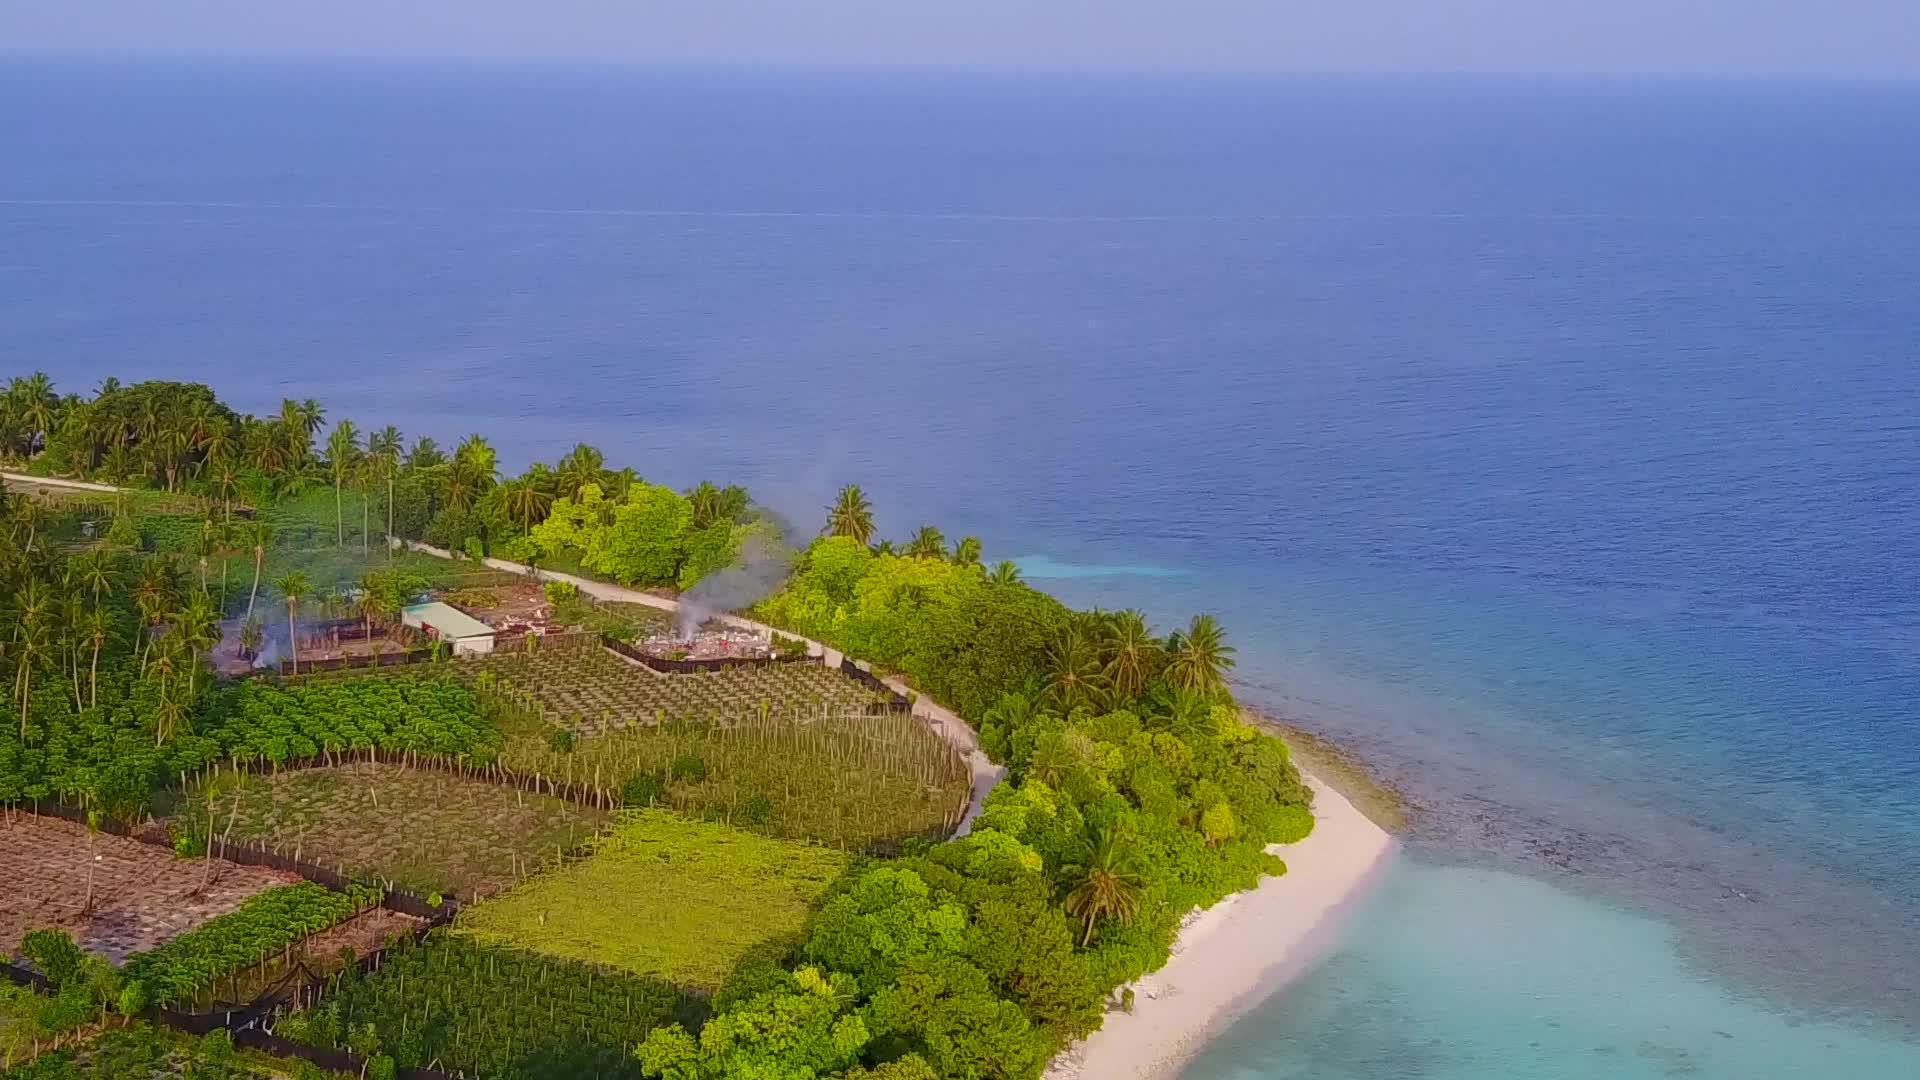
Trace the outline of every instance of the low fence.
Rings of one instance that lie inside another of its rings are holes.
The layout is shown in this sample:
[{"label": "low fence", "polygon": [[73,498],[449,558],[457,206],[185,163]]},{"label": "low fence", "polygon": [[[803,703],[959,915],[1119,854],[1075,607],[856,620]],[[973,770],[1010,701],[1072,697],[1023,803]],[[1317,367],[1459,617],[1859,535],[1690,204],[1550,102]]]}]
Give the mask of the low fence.
[{"label": "low fence", "polygon": [[[373,669],[427,662],[434,658],[434,649],[427,647],[384,652],[378,655],[335,657],[303,660],[298,663],[298,674],[332,672],[350,669]],[[293,658],[287,657],[278,662],[276,673],[283,676],[295,674]],[[444,648],[440,654],[447,655]]]},{"label": "low fence", "polygon": [[912,701],[898,692],[867,670],[860,667],[843,655],[840,664],[841,673],[878,694],[887,696],[888,701],[884,707],[890,712],[911,712]]},{"label": "low fence", "polygon": [[709,673],[740,668],[764,668],[796,663],[818,662],[817,658],[807,655],[776,655],[769,657],[736,657],[697,659],[673,659],[659,657],[610,635],[602,634],[599,642],[609,650],[663,674],[675,675]]},{"label": "low fence", "polygon": [[46,978],[35,971],[0,960],[0,976],[15,984],[40,993],[49,992],[50,986]]}]

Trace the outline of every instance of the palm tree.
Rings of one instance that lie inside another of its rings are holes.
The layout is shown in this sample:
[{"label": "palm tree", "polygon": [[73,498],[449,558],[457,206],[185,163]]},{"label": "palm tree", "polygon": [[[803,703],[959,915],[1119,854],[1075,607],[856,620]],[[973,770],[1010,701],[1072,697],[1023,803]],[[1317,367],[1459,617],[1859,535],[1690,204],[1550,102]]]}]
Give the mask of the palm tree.
[{"label": "palm tree", "polygon": [[995,564],[988,576],[988,581],[995,586],[1010,586],[1021,582],[1020,574],[1017,564],[1008,560],[1003,560]]},{"label": "palm tree", "polygon": [[296,569],[277,578],[273,585],[282,595],[287,605],[289,632],[289,651],[292,674],[298,675],[298,642],[296,624],[300,600],[311,592],[311,586],[304,574]]},{"label": "palm tree", "polygon": [[92,655],[90,666],[90,705],[98,706],[98,663],[101,650],[113,633],[113,624],[108,612],[97,607],[88,614],[82,624],[83,639],[91,645]]},{"label": "palm tree", "polygon": [[90,593],[93,602],[97,607],[103,594],[111,590],[117,583],[118,576],[107,553],[103,551],[95,551],[73,561],[76,584]]},{"label": "palm tree", "polygon": [[605,471],[603,456],[599,450],[585,443],[578,443],[557,462],[554,470],[556,495],[577,501],[582,489],[589,484],[602,484]]},{"label": "palm tree", "polygon": [[389,555],[392,549],[391,542],[394,524],[394,486],[400,467],[402,437],[398,429],[391,424],[369,435],[367,447],[368,458],[378,480],[385,483],[387,495],[387,533]]},{"label": "palm tree", "polygon": [[163,693],[156,707],[156,745],[163,745],[187,725],[189,714],[177,697]]},{"label": "palm tree", "polygon": [[500,495],[502,508],[510,520],[518,522],[524,529],[531,530],[536,523],[544,518],[554,498],[550,485],[555,475],[541,465],[535,465],[524,475],[509,482],[502,487]]},{"label": "palm tree", "polygon": [[21,724],[20,738],[23,745],[27,742],[29,731],[29,712],[32,674],[36,661],[45,657],[46,645],[45,630],[36,623],[30,624],[23,619],[16,630],[16,639],[19,645],[15,689]]},{"label": "palm tree", "polygon": [[444,463],[445,456],[431,437],[421,436],[416,441],[406,457],[405,467],[410,471],[418,471],[430,469]]},{"label": "palm tree", "polygon": [[264,557],[273,535],[273,528],[265,522],[256,521],[247,528],[245,538],[253,549],[254,567],[246,618],[252,617],[264,562]]},{"label": "palm tree", "polygon": [[35,372],[29,377],[12,379],[6,392],[11,411],[23,430],[26,457],[34,456],[42,442],[41,436],[51,435],[54,425],[56,400],[49,377],[43,372]]},{"label": "palm tree", "polygon": [[710,481],[704,481],[687,493],[693,516],[692,525],[694,529],[704,529],[722,518],[721,491]]},{"label": "palm tree", "polygon": [[284,469],[298,468],[306,464],[312,453],[312,439],[323,421],[323,414],[315,401],[296,402],[291,399],[283,399],[279,412],[272,424],[280,444],[278,456]]},{"label": "palm tree", "polygon": [[1075,862],[1062,870],[1063,881],[1070,886],[1062,905],[1068,915],[1084,922],[1083,949],[1089,945],[1097,922],[1108,920],[1130,923],[1138,914],[1146,887],[1144,862],[1131,838],[1108,827],[1101,827],[1090,840],[1084,842]]},{"label": "palm tree", "polygon": [[354,473],[354,481],[362,506],[362,537],[361,542],[363,559],[368,553],[370,540],[370,522],[369,517],[372,489],[378,484],[380,466],[372,459],[363,454]]},{"label": "palm tree", "polygon": [[641,484],[641,478],[630,465],[615,471],[605,473],[602,483],[604,492],[610,500],[624,500],[633,487]]},{"label": "palm tree", "polygon": [[373,621],[375,617],[384,613],[385,605],[377,589],[370,583],[363,585],[354,603],[355,610],[364,620],[367,639],[370,645],[373,641]]},{"label": "palm tree", "polygon": [[944,536],[938,528],[928,525],[919,528],[905,550],[905,554],[911,557],[935,559],[944,559],[946,555]]},{"label": "palm tree", "polygon": [[1136,610],[1123,610],[1110,615],[1106,621],[1104,647],[1108,659],[1103,674],[1114,692],[1125,699],[1137,698],[1143,691],[1159,653],[1159,644],[1151,634],[1143,614]]},{"label": "palm tree", "polygon": [[188,683],[188,699],[192,700],[196,687],[196,679],[202,649],[211,650],[220,640],[218,615],[205,593],[192,598],[175,619],[173,632],[189,652]]},{"label": "palm tree", "polygon": [[231,524],[233,495],[238,488],[238,476],[231,461],[222,461],[209,464],[212,470],[211,485],[216,496],[221,499],[223,506],[223,520]]},{"label": "palm tree", "polygon": [[215,520],[210,518],[202,520],[200,532],[193,542],[193,551],[196,557],[199,571],[201,594],[206,595],[209,588],[207,583],[211,557],[218,551],[218,539],[216,533],[219,527]]},{"label": "palm tree", "polygon": [[1076,629],[1068,627],[1049,650],[1048,671],[1044,681],[1044,697],[1068,713],[1083,705],[1097,705],[1103,695],[1104,681],[1099,656],[1088,640]]},{"label": "palm tree", "polygon": [[343,419],[334,428],[327,442],[328,465],[336,496],[337,546],[344,546],[344,529],[342,503],[342,490],[344,485],[354,474],[359,456],[358,433],[354,424],[349,420]]},{"label": "palm tree", "polygon": [[242,623],[239,640],[243,656],[249,659],[257,657],[264,637],[264,629],[260,621],[256,618],[249,616]]},{"label": "palm tree", "polygon": [[1225,642],[1223,630],[1212,615],[1202,614],[1194,617],[1186,631],[1169,639],[1167,651],[1171,658],[1166,671],[1166,678],[1170,684],[1179,689],[1210,695],[1218,692],[1224,684],[1226,672],[1235,665],[1234,655],[1236,650]]},{"label": "palm tree", "polygon": [[981,568],[982,543],[977,536],[964,536],[956,546],[952,558],[953,564],[966,568]]},{"label": "palm tree", "polygon": [[240,549],[236,545],[240,538],[238,532],[230,521],[216,526],[214,533],[215,553],[221,558],[221,588],[219,602],[219,609],[223,614],[226,610],[230,565],[231,559]]},{"label": "palm tree", "polygon": [[829,517],[826,530],[827,535],[850,538],[863,546],[871,542],[874,531],[871,505],[858,485],[850,484],[841,489],[834,504],[829,509]]},{"label": "palm tree", "polygon": [[456,464],[465,462],[475,476],[485,476],[485,486],[490,487],[498,472],[496,454],[494,450],[483,436],[477,433],[471,433],[456,448],[454,457]]}]

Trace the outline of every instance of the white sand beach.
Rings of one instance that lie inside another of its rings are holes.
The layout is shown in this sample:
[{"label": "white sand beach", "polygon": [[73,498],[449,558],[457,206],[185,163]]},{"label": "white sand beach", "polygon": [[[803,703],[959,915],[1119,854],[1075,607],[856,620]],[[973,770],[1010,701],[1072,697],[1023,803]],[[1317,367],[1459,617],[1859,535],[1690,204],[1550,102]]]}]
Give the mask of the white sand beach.
[{"label": "white sand beach", "polygon": [[1165,967],[1137,982],[1133,1012],[1109,1012],[1100,1031],[1061,1052],[1046,1074],[1046,1080],[1161,1080],[1172,1075],[1214,1033],[1321,960],[1336,941],[1341,923],[1388,863],[1396,847],[1392,837],[1331,787],[1308,775],[1315,797],[1316,828],[1304,841],[1271,849],[1285,860],[1289,872],[1189,918]]}]

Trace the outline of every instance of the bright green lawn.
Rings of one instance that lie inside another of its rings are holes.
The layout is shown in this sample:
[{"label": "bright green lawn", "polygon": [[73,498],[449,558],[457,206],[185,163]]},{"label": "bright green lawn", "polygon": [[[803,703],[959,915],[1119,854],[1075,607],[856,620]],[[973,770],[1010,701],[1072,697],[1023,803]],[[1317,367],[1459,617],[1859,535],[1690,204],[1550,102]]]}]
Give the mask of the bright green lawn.
[{"label": "bright green lawn", "polygon": [[766,838],[718,824],[690,821],[659,811],[630,811],[598,843],[596,853],[570,866],[534,877],[496,899],[469,908],[459,917],[457,932],[482,942],[608,965],[666,980],[686,989],[710,990],[718,986],[742,959],[758,947],[795,937],[824,892],[848,868],[851,858],[837,851]]}]

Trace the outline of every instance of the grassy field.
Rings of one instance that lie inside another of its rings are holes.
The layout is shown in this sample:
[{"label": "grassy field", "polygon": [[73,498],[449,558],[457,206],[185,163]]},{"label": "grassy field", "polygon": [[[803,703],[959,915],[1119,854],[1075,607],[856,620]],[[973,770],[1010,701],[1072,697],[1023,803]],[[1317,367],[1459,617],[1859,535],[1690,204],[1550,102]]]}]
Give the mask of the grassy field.
[{"label": "grassy field", "polygon": [[595,853],[570,865],[532,878],[497,898],[465,910],[456,923],[456,933],[475,942],[600,963],[690,989],[712,990],[751,952],[795,937],[822,894],[850,866],[851,858],[832,850],[770,839],[717,824],[688,821],[660,811],[626,811],[612,830],[595,842]]},{"label": "grassy field", "polygon": [[574,644],[545,646],[532,653],[499,654],[460,663],[456,669],[474,674],[489,672],[496,684],[525,699],[541,719],[588,737],[637,725],[676,719],[735,721],[765,710],[770,717],[791,721],[809,721],[860,710],[878,699],[871,691],[840,674],[816,664],[796,663],[760,668],[737,668],[709,674],[662,676],[611,653],[589,639]]},{"label": "grassy field", "polygon": [[970,791],[968,768],[950,746],[914,717],[891,715],[875,717],[827,717],[804,723],[753,717],[725,726],[674,723],[628,729],[575,742],[571,751],[558,750],[536,730],[512,732],[501,762],[515,770],[618,787],[637,775],[649,776],[629,797],[656,790],[655,802],[690,817],[718,820],[776,837],[813,841],[845,850],[886,852],[907,837],[929,834],[954,825]]},{"label": "grassy field", "polygon": [[[318,865],[343,868],[349,876],[380,879],[420,893],[437,892],[462,898],[496,893],[601,828],[606,813],[549,796],[524,793],[498,784],[432,771],[363,762],[251,777],[216,801],[215,830],[223,834],[231,823],[233,839],[263,842]],[[181,829],[204,834],[205,804],[197,797],[177,822]]]}]

